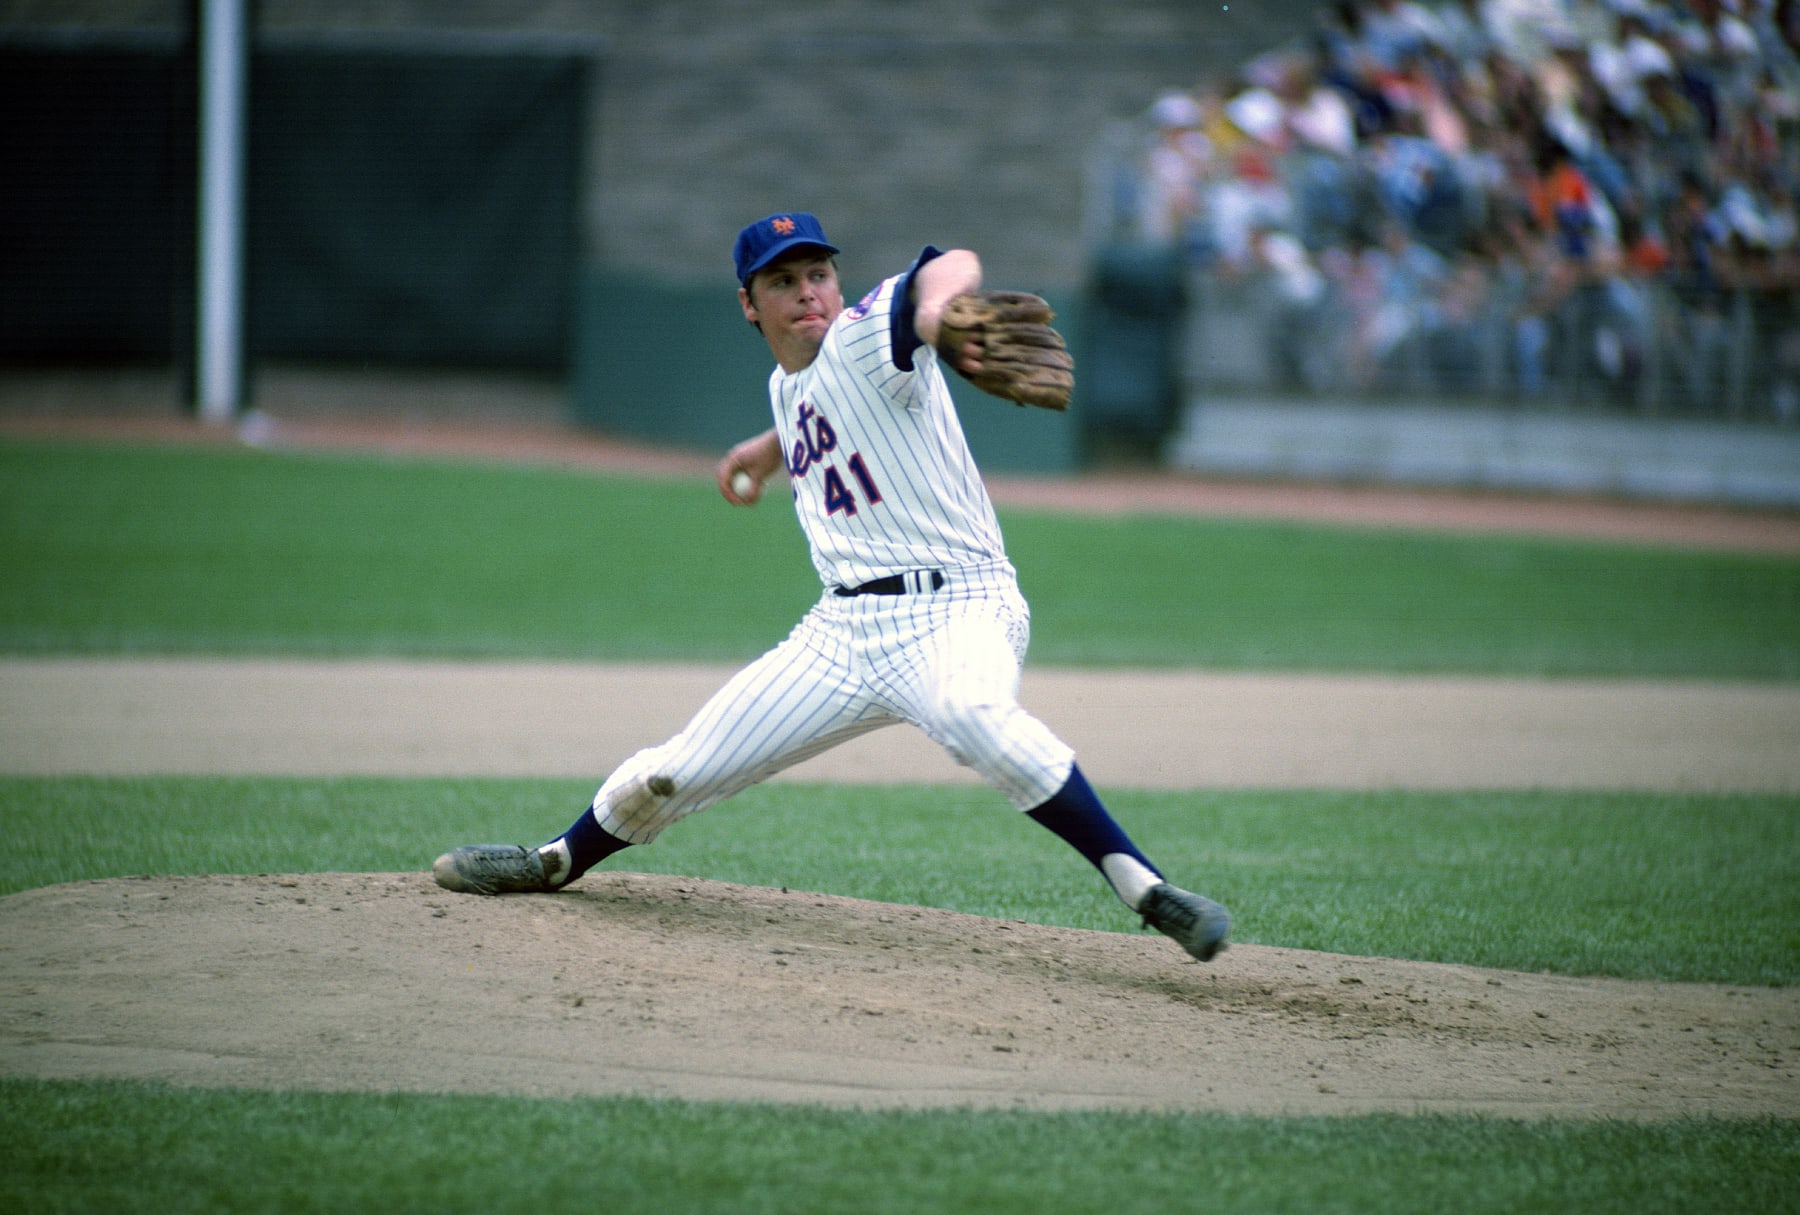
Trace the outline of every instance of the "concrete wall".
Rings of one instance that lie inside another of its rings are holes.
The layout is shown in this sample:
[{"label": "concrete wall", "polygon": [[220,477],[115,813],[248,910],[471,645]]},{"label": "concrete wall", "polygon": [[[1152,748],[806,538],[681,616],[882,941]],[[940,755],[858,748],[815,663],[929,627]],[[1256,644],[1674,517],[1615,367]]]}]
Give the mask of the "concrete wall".
[{"label": "concrete wall", "polygon": [[1605,414],[1381,404],[1357,401],[1274,402],[1221,395],[1193,400],[1167,450],[1171,465],[1207,473],[1234,476],[1593,494],[1645,499],[1707,501],[1750,507],[1800,509],[1800,432],[1790,427],[1627,417]]}]

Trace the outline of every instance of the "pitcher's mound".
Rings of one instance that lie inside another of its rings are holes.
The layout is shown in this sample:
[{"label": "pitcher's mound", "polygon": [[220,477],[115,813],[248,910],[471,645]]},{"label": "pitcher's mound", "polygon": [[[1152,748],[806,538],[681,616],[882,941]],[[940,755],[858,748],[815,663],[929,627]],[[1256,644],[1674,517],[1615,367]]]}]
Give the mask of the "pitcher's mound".
[{"label": "pitcher's mound", "polygon": [[420,873],[117,879],[30,890],[0,902],[0,1074],[52,1077],[128,1077],[198,1085],[671,1097],[889,1107],[1125,1108],[1251,1112],[1471,1111],[1528,1116],[1800,1115],[1793,1046],[1800,1035],[1800,992],[1565,978],[1239,945],[1204,967],[1159,936],[1060,929],[845,898],[624,872],[598,872],[562,894],[486,899],[446,894]]}]

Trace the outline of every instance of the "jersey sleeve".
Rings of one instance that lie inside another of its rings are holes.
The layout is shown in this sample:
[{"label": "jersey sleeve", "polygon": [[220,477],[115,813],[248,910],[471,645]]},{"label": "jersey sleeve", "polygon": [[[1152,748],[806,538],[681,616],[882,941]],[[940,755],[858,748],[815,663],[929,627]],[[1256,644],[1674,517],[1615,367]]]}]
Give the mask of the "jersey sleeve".
[{"label": "jersey sleeve", "polygon": [[942,253],[928,245],[909,269],[882,282],[846,312],[841,341],[843,352],[856,374],[869,381],[879,392],[903,407],[911,405],[916,396],[917,369],[914,356],[925,346],[914,328],[914,309],[910,299],[911,286],[919,269]]},{"label": "jersey sleeve", "polygon": [[895,292],[895,300],[890,316],[891,359],[894,366],[901,371],[913,371],[913,355],[924,343],[915,330],[915,308],[912,302],[912,286],[919,271],[929,262],[942,255],[942,251],[928,244],[904,275]]}]

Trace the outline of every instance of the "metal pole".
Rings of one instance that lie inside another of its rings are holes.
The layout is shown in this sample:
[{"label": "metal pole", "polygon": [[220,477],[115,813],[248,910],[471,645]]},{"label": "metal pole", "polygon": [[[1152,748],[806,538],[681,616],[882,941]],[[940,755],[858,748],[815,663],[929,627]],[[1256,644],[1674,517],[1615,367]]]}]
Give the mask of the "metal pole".
[{"label": "metal pole", "polygon": [[198,228],[197,403],[201,418],[211,422],[229,422],[243,406],[244,173],[248,52],[246,0],[200,0],[200,175]]}]

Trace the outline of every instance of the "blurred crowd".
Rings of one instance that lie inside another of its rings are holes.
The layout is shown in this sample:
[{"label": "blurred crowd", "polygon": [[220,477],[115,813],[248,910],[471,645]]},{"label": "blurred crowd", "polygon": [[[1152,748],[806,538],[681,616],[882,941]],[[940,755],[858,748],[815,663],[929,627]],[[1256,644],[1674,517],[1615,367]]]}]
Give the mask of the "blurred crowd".
[{"label": "blurred crowd", "polygon": [[[1178,248],[1186,264],[1225,278],[1257,276],[1280,303],[1282,333],[1295,347],[1277,361],[1296,384],[1315,366],[1356,388],[1373,388],[1402,360],[1436,389],[1542,395],[1574,365],[1587,383],[1630,403],[1657,359],[1660,393],[1687,410],[1800,416],[1800,0],[1338,0],[1319,11],[1311,35],[1244,64],[1236,74],[1158,96],[1140,120],[1126,209],[1136,237]],[[1725,400],[1743,387],[1742,361],[1754,361],[1755,402]]]}]

